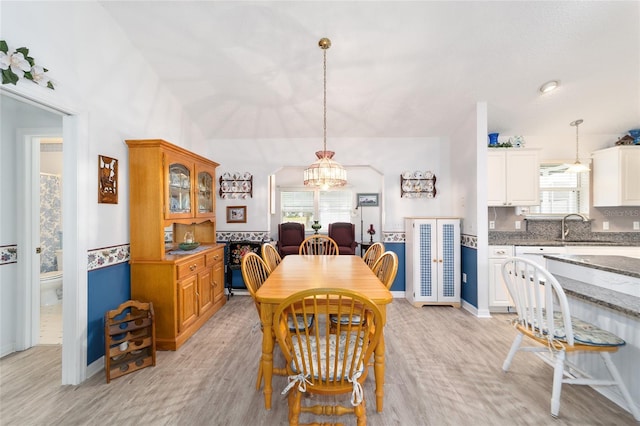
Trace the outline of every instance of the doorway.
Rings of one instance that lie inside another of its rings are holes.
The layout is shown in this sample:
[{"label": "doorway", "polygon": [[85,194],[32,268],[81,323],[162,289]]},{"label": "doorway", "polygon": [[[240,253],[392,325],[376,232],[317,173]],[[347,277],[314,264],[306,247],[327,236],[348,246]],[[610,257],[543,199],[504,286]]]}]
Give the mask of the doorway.
[{"label": "doorway", "polygon": [[33,318],[35,324],[39,324],[38,345],[62,345],[62,339],[63,255],[63,234],[62,230],[63,220],[62,202],[63,150],[63,139],[61,134],[35,138],[32,142],[37,150],[35,154],[39,159],[39,178],[37,187],[32,189],[33,193],[38,193],[40,210],[39,222],[31,225],[39,229],[40,253],[33,256],[38,264],[40,275],[39,286],[35,286],[33,293],[39,305],[39,319]]},{"label": "doorway", "polygon": [[39,170],[33,167],[33,144],[24,142],[36,138],[60,133],[64,140],[62,198],[64,215],[62,228],[64,257],[63,300],[62,384],[79,384],[87,377],[86,351],[87,337],[87,270],[79,265],[86,265],[87,255],[87,241],[81,230],[87,228],[87,216],[82,207],[89,204],[90,187],[83,165],[88,164],[89,152],[87,144],[80,145],[79,141],[88,139],[88,114],[71,114],[69,108],[30,98],[3,87],[0,91],[2,114],[2,134],[1,147],[4,160],[0,175],[6,181],[16,184],[2,186],[2,198],[11,208],[0,225],[0,243],[15,246],[22,255],[12,265],[1,265],[0,275],[4,284],[1,289],[3,327],[0,334],[2,355],[27,349],[34,345],[34,337],[39,331],[39,323],[32,320],[39,312],[39,301],[35,304],[34,287],[28,283],[39,283],[39,271],[38,264],[30,260],[39,245],[39,233],[34,232],[32,224],[39,215],[39,203],[34,198],[32,188],[34,179],[39,180]]}]

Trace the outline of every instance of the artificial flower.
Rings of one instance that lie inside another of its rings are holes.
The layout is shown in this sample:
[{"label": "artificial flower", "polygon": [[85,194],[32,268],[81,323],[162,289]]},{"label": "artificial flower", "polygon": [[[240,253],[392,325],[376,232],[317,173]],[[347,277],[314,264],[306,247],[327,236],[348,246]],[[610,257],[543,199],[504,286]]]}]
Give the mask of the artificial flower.
[{"label": "artificial flower", "polygon": [[50,81],[49,77],[45,73],[46,70],[42,67],[38,65],[34,65],[30,70],[31,76],[33,81],[40,85],[40,86],[47,87]]},{"label": "artificial flower", "polygon": [[12,84],[16,85],[20,78],[24,78],[32,81],[42,86],[55,89],[49,77],[45,74],[48,70],[42,66],[36,65],[34,59],[28,55],[29,51],[26,47],[21,47],[14,50],[9,50],[8,46],[5,40],[0,40],[0,73],[2,76],[2,84]]}]

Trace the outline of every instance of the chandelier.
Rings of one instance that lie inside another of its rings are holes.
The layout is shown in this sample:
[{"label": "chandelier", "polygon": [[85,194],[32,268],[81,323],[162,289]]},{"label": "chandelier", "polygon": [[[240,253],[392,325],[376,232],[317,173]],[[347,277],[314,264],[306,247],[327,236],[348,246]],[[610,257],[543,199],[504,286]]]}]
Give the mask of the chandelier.
[{"label": "chandelier", "polygon": [[579,151],[578,130],[578,126],[584,122],[581,118],[570,123],[570,126],[574,126],[576,129],[576,154],[575,163],[569,165],[565,172],[574,173],[581,173],[590,171],[589,166],[582,164],[579,160]]},{"label": "chandelier", "polygon": [[344,186],[347,182],[346,170],[338,163],[332,159],[335,153],[326,149],[326,142],[327,137],[326,122],[327,109],[326,104],[327,91],[326,64],[326,51],[331,45],[331,41],[327,38],[321,38],[318,44],[323,51],[323,73],[324,89],[323,112],[324,121],[323,122],[323,150],[315,153],[318,159],[304,171],[304,186],[320,187],[326,189],[331,187]]}]

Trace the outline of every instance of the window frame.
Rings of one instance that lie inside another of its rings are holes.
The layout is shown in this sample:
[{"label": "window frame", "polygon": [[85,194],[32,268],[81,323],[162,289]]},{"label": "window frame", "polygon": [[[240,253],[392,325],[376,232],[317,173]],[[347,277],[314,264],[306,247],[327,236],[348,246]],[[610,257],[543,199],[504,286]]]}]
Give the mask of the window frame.
[{"label": "window frame", "polygon": [[[535,219],[554,218],[562,217],[571,213],[578,213],[589,214],[590,183],[591,172],[585,172],[578,174],[576,186],[552,187],[543,185],[543,168],[568,168],[569,164],[565,161],[542,161],[539,166],[540,192],[540,205],[529,208],[526,217]],[[532,208],[536,208],[539,210],[545,197],[544,193],[547,192],[551,193],[556,192],[565,192],[567,191],[577,191],[576,202],[576,211],[559,212],[555,213],[547,212],[542,213],[532,211]]]},{"label": "window frame", "polygon": [[[342,192],[348,193],[349,203],[348,210],[345,207],[345,211],[349,212],[348,218],[346,217],[340,220],[330,220],[330,222],[335,222],[340,221],[351,222],[352,220],[353,212],[355,208],[354,203],[354,192],[350,189],[339,189],[325,190],[321,188],[295,187],[284,187],[278,189],[279,207],[279,214],[280,222],[293,221],[303,223],[306,232],[310,232],[312,230],[311,225],[314,220],[318,220],[325,232],[328,228],[328,223],[324,223],[321,219],[321,193],[325,192],[329,193]],[[290,217],[286,217],[284,216],[283,199],[282,194],[287,192],[309,192],[313,193],[313,212],[304,221],[296,220],[290,220]]]}]

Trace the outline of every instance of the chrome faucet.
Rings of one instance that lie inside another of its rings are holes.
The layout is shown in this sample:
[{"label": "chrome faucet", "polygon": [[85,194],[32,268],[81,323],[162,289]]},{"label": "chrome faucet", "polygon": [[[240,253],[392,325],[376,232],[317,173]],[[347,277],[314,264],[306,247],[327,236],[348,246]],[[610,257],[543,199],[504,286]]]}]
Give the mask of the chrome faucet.
[{"label": "chrome faucet", "polygon": [[565,224],[566,219],[572,216],[577,216],[581,218],[583,222],[585,222],[589,221],[589,219],[586,215],[578,213],[572,213],[565,215],[562,219],[562,241],[565,241],[566,236],[569,234],[569,230],[566,226],[566,222]]}]

